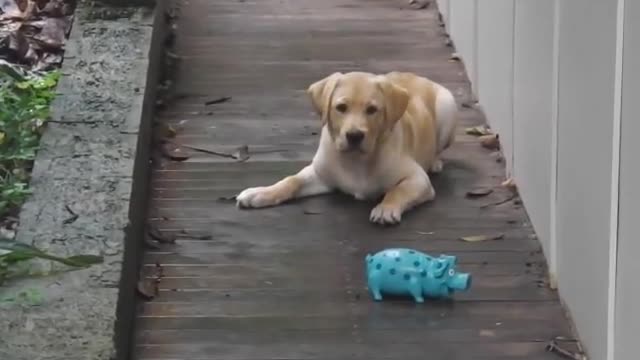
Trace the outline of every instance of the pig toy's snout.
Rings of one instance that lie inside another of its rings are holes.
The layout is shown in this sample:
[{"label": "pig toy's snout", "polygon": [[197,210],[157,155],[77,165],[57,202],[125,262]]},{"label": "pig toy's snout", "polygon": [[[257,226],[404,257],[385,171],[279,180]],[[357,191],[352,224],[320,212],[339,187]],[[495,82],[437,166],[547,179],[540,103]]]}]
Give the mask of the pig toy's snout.
[{"label": "pig toy's snout", "polygon": [[467,273],[457,273],[450,278],[449,283],[450,288],[455,290],[462,291],[468,290],[470,288],[472,281],[471,275]]}]

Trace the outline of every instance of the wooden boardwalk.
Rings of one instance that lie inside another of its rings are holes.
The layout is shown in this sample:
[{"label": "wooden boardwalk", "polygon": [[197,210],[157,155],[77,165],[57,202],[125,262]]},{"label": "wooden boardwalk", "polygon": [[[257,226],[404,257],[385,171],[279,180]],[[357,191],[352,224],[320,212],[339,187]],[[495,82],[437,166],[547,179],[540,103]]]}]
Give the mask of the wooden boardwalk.
[{"label": "wooden boardwalk", "polygon": [[[468,101],[470,86],[461,63],[448,61],[451,53],[434,7],[412,11],[404,0],[191,0],[181,8],[176,52],[183,58],[175,78],[179,98],[157,117],[178,127],[178,143],[228,152],[247,144],[252,157],[244,163],[193,151],[187,161],[158,164],[153,172],[150,223],[165,234],[178,237],[177,243],[146,251],[144,272],[152,277],[158,265],[164,270],[158,297],[140,304],[135,353],[138,360],[376,359],[433,360],[557,359],[557,355],[545,351],[546,342],[556,336],[572,336],[556,294],[546,287],[544,259],[523,208],[515,201],[485,208],[481,205],[499,201],[511,195],[498,187],[504,176],[504,168],[476,139],[464,134],[462,128],[484,123],[483,114],[474,108],[461,107],[462,123],[458,142],[447,152],[444,172],[433,178],[437,196],[434,202],[407,214],[399,227],[381,228],[367,222],[372,205],[337,195],[314,198],[279,207],[249,211],[238,211],[232,202],[221,201],[248,186],[265,185],[300,168],[311,159],[317,143],[320,123],[304,91],[309,84],[335,71],[412,71],[439,81],[452,90],[460,102]],[[431,302],[417,306],[410,301],[372,302],[365,288],[364,263],[365,253],[396,246],[411,247],[435,254],[447,253],[459,256],[461,270],[473,273],[473,288],[450,302]],[[497,190],[482,199],[469,199],[464,194],[476,186],[495,186]],[[460,242],[460,236],[504,234],[502,241]],[[230,101],[205,107],[206,100],[230,96]]]}]

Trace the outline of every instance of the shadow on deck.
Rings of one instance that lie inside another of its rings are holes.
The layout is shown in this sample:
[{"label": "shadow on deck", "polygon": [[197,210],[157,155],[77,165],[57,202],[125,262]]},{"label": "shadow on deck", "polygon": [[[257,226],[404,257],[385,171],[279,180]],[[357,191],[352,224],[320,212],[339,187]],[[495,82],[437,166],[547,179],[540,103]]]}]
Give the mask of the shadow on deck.
[{"label": "shadow on deck", "polygon": [[[451,52],[433,6],[423,10],[411,10],[404,0],[220,0],[191,0],[180,9],[177,52],[182,58],[175,85],[180,99],[158,115],[161,120],[180,127],[176,142],[228,152],[246,143],[253,156],[244,164],[194,151],[186,162],[166,162],[154,168],[152,184],[151,224],[164,233],[177,236],[177,243],[146,252],[145,273],[152,277],[158,263],[164,269],[158,297],[140,305],[135,353],[138,360],[361,359],[555,359],[557,355],[545,352],[546,342],[556,336],[570,336],[569,326],[556,295],[545,284],[546,264],[525,212],[516,201],[482,208],[486,204],[508,198],[509,192],[499,189],[479,200],[464,197],[467,191],[477,186],[498,186],[505,175],[503,166],[474,139],[463,133],[463,128],[484,123],[483,114],[474,108],[461,108],[462,123],[458,143],[446,153],[445,172],[433,178],[437,200],[406,215],[401,226],[382,229],[367,222],[372,204],[357,202],[338,195],[314,198],[271,209],[242,211],[218,198],[231,196],[246,187],[267,184],[299,169],[314,155],[319,125],[304,91],[310,83],[335,71],[363,70],[372,72],[413,71],[442,83],[453,91],[461,104],[469,99],[470,86],[461,63],[448,61]],[[447,253],[459,256],[460,269],[474,274],[474,287],[451,302],[431,302],[419,306],[410,301],[372,302],[365,288],[364,261],[365,253],[396,246],[412,247],[432,254]],[[503,240],[470,243],[458,240],[461,236],[504,234]],[[205,101],[222,96],[233,97],[225,103],[205,107]]]}]

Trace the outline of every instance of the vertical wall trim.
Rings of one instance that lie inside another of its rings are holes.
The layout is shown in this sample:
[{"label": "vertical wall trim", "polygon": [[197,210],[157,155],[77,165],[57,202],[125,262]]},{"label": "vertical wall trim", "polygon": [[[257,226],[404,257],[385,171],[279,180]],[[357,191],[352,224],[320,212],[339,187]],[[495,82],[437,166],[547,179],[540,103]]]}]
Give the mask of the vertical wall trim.
[{"label": "vertical wall trim", "polygon": [[516,66],[515,68],[516,38],[516,11],[517,1],[513,0],[512,3],[512,9],[511,20],[512,30],[511,32],[512,36],[511,51],[512,49],[511,58],[510,89],[509,93],[511,94],[509,100],[510,104],[511,138],[512,140],[510,162],[509,160],[510,165],[508,168],[507,178],[515,177],[515,165],[515,129],[516,125],[515,112],[515,74]]},{"label": "vertical wall trim", "polygon": [[551,119],[552,123],[551,140],[551,153],[550,212],[550,237],[549,264],[550,280],[552,287],[557,287],[558,276],[557,271],[558,244],[557,237],[557,195],[558,173],[558,146],[559,106],[559,66],[560,44],[560,0],[554,0],[554,24],[552,65],[553,69],[552,78],[552,100]]},{"label": "vertical wall trim", "polygon": [[473,63],[474,70],[473,73],[474,79],[472,79],[472,96],[474,101],[478,101],[479,77],[479,65],[478,44],[479,22],[479,0],[473,0],[473,47],[472,51]]},{"label": "vertical wall trim", "polygon": [[449,26],[451,15],[451,1],[447,1],[447,23],[446,25],[448,30],[450,30]]},{"label": "vertical wall trim", "polygon": [[624,39],[624,16],[625,0],[617,0],[616,27],[615,62],[613,124],[611,187],[610,221],[609,254],[608,304],[607,319],[607,360],[615,360],[615,338],[616,294],[618,244],[618,229],[620,161],[621,141],[622,101],[623,71]]}]

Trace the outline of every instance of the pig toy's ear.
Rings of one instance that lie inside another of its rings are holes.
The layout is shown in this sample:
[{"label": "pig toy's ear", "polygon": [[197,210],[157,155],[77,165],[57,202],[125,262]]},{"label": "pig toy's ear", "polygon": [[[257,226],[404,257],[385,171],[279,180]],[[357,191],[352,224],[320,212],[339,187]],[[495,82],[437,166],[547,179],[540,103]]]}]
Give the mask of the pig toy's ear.
[{"label": "pig toy's ear", "polygon": [[367,265],[373,262],[373,256],[371,254],[367,254],[365,260],[365,261]]},{"label": "pig toy's ear", "polygon": [[451,268],[455,268],[457,265],[457,258],[454,256],[450,256],[444,255],[446,256],[442,256],[442,259],[448,263],[450,269]]},{"label": "pig toy's ear", "polygon": [[447,263],[440,258],[435,258],[431,263],[431,270],[434,276],[434,277],[438,278],[442,277],[444,273],[447,268]]}]

